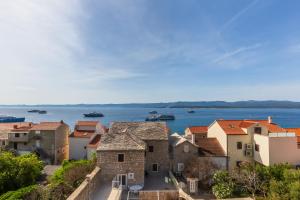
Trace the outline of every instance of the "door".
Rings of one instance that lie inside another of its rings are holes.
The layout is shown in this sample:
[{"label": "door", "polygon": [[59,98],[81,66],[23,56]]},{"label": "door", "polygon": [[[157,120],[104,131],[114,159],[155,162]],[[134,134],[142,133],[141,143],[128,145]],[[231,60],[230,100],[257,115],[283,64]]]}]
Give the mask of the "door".
[{"label": "door", "polygon": [[190,183],[190,193],[195,193],[196,191],[196,185],[194,180],[191,180]]},{"label": "door", "polygon": [[125,174],[120,174],[118,175],[118,179],[120,186],[123,186],[121,187],[126,188],[127,184],[127,175]]},{"label": "door", "polygon": [[158,164],[152,164],[152,171],[154,172],[158,172],[159,171],[158,168]]}]

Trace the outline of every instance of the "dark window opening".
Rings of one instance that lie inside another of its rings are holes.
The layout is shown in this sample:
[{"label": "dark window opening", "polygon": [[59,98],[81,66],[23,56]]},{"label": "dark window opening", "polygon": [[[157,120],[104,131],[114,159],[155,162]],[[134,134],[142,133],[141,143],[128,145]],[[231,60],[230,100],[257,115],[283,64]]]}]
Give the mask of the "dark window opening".
[{"label": "dark window opening", "polygon": [[28,133],[24,133],[24,136],[28,135],[26,134]]},{"label": "dark window opening", "polygon": [[260,148],[261,147],[257,144],[255,144],[255,151],[259,152]]},{"label": "dark window opening", "polygon": [[242,142],[237,142],[237,149],[242,149]]},{"label": "dark window opening", "polygon": [[153,152],[154,151],[154,147],[153,146],[149,146],[149,152]]},{"label": "dark window opening", "polygon": [[237,167],[241,167],[242,161],[236,161],[236,165]]},{"label": "dark window opening", "polygon": [[2,141],[2,145],[4,146],[5,145],[5,141]]},{"label": "dark window opening", "polygon": [[15,141],[14,145],[14,149],[17,150],[17,147],[18,145]]},{"label": "dark window opening", "polygon": [[118,162],[124,162],[124,154],[118,154]]},{"label": "dark window opening", "polygon": [[158,172],[158,164],[152,164],[152,171],[154,172]]},{"label": "dark window opening", "polygon": [[15,137],[20,137],[20,134],[19,133],[15,133]]},{"label": "dark window opening", "polygon": [[262,132],[262,128],[260,127],[256,127],[255,126],[254,131],[256,134],[261,134]]}]

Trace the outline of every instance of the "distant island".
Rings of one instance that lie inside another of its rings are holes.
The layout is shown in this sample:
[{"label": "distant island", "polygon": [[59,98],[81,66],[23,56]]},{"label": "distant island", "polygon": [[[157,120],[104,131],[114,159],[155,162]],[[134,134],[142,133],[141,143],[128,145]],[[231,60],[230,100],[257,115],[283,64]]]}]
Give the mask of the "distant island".
[{"label": "distant island", "polygon": [[196,101],[192,102],[188,101],[168,102],[158,103],[136,103],[114,104],[67,104],[55,105],[51,104],[31,105],[0,105],[3,106],[18,106],[39,107],[46,107],[44,106],[53,107],[68,107],[66,106],[73,107],[83,106],[92,107],[120,107],[153,108],[209,108],[300,108],[300,102],[286,101],[265,100],[267,101],[248,100],[250,101],[237,101],[233,102],[221,101]]}]

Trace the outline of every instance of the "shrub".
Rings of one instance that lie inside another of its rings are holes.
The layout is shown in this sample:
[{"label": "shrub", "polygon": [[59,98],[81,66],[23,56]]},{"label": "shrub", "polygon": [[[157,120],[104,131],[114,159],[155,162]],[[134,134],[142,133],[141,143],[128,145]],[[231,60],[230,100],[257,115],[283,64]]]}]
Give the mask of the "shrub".
[{"label": "shrub", "polygon": [[33,191],[37,189],[37,185],[34,185],[30,186],[24,187],[15,191],[10,191],[0,196],[0,200],[17,200],[28,199],[32,200],[34,198],[28,198]]},{"label": "shrub", "polygon": [[213,182],[214,184],[212,188],[213,194],[218,198],[225,198],[232,197],[235,189],[235,185],[232,179],[227,171],[218,171],[214,174],[213,178]]},{"label": "shrub", "polygon": [[43,167],[42,163],[35,154],[28,154],[20,156],[16,156],[9,152],[1,152],[0,155],[0,194],[5,192],[14,190],[31,185],[35,184],[36,180],[41,174]]}]

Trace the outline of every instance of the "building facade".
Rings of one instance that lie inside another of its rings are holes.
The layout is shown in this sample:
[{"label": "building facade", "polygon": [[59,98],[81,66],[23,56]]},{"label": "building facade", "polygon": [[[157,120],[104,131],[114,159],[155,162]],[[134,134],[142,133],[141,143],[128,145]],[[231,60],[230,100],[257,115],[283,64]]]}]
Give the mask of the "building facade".
[{"label": "building facade", "polygon": [[121,185],[126,186],[136,184],[144,185],[145,175],[150,176],[154,174],[166,173],[169,169],[169,160],[168,129],[166,123],[156,122],[113,122],[109,128],[109,132],[101,137],[100,144],[97,150],[97,158],[98,164],[102,171],[102,177],[106,180],[117,180]]}]

